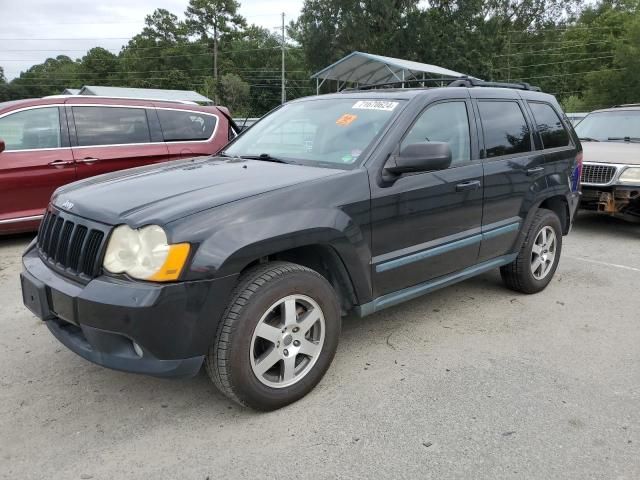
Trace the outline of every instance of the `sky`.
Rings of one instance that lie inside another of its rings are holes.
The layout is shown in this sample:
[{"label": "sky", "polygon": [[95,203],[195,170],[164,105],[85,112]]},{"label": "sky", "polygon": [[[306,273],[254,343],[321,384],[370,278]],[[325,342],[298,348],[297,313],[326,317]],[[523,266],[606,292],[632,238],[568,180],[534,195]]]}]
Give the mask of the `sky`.
[{"label": "sky", "polygon": [[[142,30],[145,16],[157,8],[164,8],[182,18],[189,0],[111,0],[107,2],[82,0],[0,0],[3,21],[0,30],[0,64],[4,69],[7,80],[11,80],[31,66],[42,62],[48,58],[63,54],[75,59],[82,57],[91,47],[100,46],[116,53],[127,43],[128,39]],[[281,12],[286,14],[286,23],[297,18],[303,5],[303,0],[280,0],[276,2],[264,0],[240,0],[241,5],[240,12],[249,22],[272,30],[281,24]]]}]

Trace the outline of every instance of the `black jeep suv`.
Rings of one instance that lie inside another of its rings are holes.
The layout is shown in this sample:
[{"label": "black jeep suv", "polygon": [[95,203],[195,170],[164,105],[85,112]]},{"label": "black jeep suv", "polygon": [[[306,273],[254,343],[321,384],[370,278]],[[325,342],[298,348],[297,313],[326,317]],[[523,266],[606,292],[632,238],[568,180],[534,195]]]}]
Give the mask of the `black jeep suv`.
[{"label": "black jeep suv", "polygon": [[99,176],[64,187],[55,192],[37,237],[24,254],[21,278],[24,302],[64,345],[88,360],[110,368],[160,376],[196,375],[203,363],[214,383],[233,400],[257,409],[275,409],[301,398],[321,380],[336,351],[343,314],[364,316],[500,266],[507,287],[529,294],[543,290],[552,278],[559,262],[563,236],[569,232],[579,200],[581,145],[555,99],[521,84],[500,88],[483,82],[459,81],[449,87],[353,91],[296,100],[278,108],[241,135],[219,156],[193,159]]}]

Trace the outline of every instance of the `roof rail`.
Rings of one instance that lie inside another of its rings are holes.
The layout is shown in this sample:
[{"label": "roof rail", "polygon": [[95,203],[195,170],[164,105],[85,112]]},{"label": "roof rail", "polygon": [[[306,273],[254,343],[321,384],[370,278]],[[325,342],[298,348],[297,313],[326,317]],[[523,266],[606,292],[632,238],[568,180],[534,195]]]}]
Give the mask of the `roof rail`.
[{"label": "roof rail", "polygon": [[496,82],[486,81],[468,77],[462,77],[452,82],[447,86],[454,87],[483,87],[504,88],[533,91],[542,92],[539,87],[530,85],[529,83],[523,82],[516,83],[504,82]]},{"label": "roof rail", "polygon": [[75,99],[79,98],[91,100],[92,99],[108,99],[123,100],[146,101],[159,101],[171,103],[175,103],[187,105],[200,105],[194,101],[181,100],[169,99],[155,98],[133,97],[104,96],[92,95],[84,95],[62,94],[58,94],[56,95],[52,95],[41,97],[44,99],[67,98],[71,98]]},{"label": "roof rail", "polygon": [[624,104],[616,105],[612,108],[616,108],[633,107],[640,107],[640,103],[632,103],[628,104]]},{"label": "roof rail", "polygon": [[[483,87],[506,88],[541,92],[540,88],[524,82],[517,83],[490,82],[470,77],[445,77],[441,78],[415,79],[408,80],[389,82],[362,86],[358,87],[340,90],[346,92],[367,90],[371,90],[379,88],[396,88],[399,86],[419,84],[421,88],[433,88],[437,86],[456,87],[465,87],[469,88],[476,87]],[[427,84],[437,84],[430,87],[424,86]]]},{"label": "roof rail", "polygon": [[357,91],[366,90],[370,90],[380,88],[397,88],[397,86],[409,85],[416,84],[441,83],[443,84],[451,82],[458,79],[460,77],[444,77],[442,78],[412,79],[403,81],[401,80],[391,82],[387,82],[368,85],[364,85],[357,87],[350,88],[341,90],[341,92]]}]

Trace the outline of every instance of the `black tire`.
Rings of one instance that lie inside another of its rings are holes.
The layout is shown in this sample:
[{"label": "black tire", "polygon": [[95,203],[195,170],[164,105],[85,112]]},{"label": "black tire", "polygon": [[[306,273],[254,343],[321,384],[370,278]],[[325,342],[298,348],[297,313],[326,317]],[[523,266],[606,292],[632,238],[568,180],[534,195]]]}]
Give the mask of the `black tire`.
[{"label": "black tire", "polygon": [[[502,279],[508,288],[522,293],[531,294],[537,293],[545,289],[552,279],[559,263],[562,247],[562,230],[561,223],[557,215],[553,211],[545,209],[538,209],[528,230],[526,236],[516,260],[500,269]],[[555,249],[555,255],[550,269],[544,278],[538,280],[534,275],[531,267],[534,243],[538,235],[545,227],[549,227],[553,229],[557,243]]]},{"label": "black tire", "polygon": [[[337,296],[329,282],[317,272],[297,264],[285,262],[272,262],[251,268],[240,279],[218,328],[214,341],[210,348],[205,361],[207,372],[218,389],[231,399],[242,405],[265,411],[274,410],[296,401],[312,390],[325,374],[336,352],[341,326],[340,308]],[[324,343],[316,361],[302,379],[292,385],[281,388],[272,388],[262,383],[253,371],[250,355],[253,334],[263,314],[278,300],[293,294],[304,295],[314,300],[320,307],[324,316],[325,326]]]}]

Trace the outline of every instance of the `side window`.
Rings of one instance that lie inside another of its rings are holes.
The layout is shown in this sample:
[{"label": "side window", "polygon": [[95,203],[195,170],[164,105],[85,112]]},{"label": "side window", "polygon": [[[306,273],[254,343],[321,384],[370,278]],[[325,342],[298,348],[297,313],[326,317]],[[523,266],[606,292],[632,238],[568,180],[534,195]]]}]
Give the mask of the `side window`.
[{"label": "side window", "polygon": [[166,142],[206,140],[210,138],[214,131],[216,124],[216,117],[199,112],[189,111],[166,110],[158,109],[157,111],[163,132],[163,135]]},{"label": "side window", "polygon": [[478,105],[483,128],[487,158],[497,157],[499,156],[527,152],[531,151],[531,144],[530,131],[520,106],[516,101],[480,101]]},{"label": "side window", "polygon": [[57,148],[61,146],[61,136],[59,114],[58,106],[26,110],[8,115],[0,119],[0,138],[4,140],[6,145],[6,150],[18,150],[52,148]]},{"label": "side window", "polygon": [[141,108],[107,107],[95,107],[73,106],[73,115],[76,127],[78,146],[93,146],[123,144],[146,143],[151,141],[149,128],[145,109]]},{"label": "side window", "polygon": [[445,142],[449,144],[452,154],[452,166],[470,161],[470,135],[468,114],[465,102],[459,101],[452,101],[434,105],[426,109],[411,128],[402,142],[401,148],[407,145],[432,141],[437,142]]},{"label": "side window", "polygon": [[537,128],[541,136],[544,148],[546,149],[562,147],[569,145],[569,135],[556,112],[550,105],[541,103],[528,103],[533,113],[537,126]]}]

